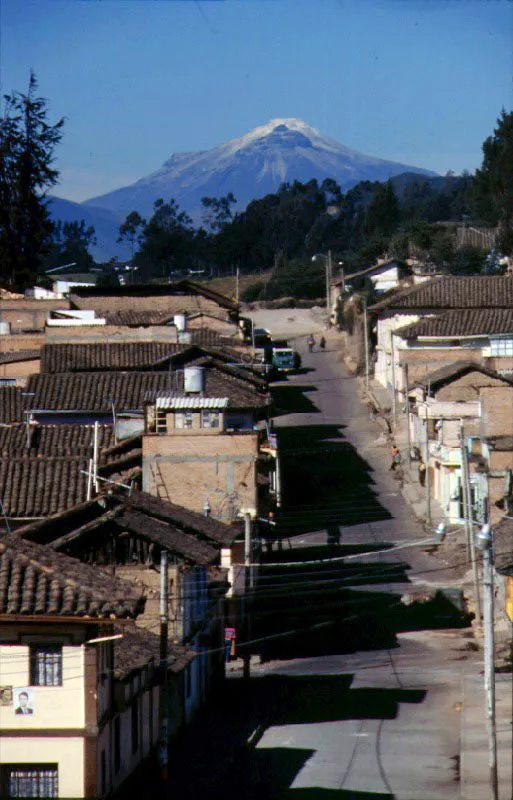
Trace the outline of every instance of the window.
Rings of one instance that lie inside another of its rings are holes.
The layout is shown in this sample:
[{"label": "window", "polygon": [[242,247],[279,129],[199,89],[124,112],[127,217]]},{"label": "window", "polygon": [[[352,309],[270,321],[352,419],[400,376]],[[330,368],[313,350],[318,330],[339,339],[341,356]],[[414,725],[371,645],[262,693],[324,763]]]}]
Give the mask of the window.
[{"label": "window", "polygon": [[135,699],[132,704],[131,709],[131,724],[132,746],[132,753],[136,753],[138,749],[139,745],[139,707],[137,699]]},{"label": "window", "polygon": [[48,646],[32,645],[30,648],[30,663],[31,685],[36,686],[62,686],[62,646]]},{"label": "window", "polygon": [[175,412],[175,428],[186,429],[191,429],[193,426],[193,416],[192,412]]},{"label": "window", "polygon": [[219,428],[220,424],[220,415],[218,411],[207,411],[203,410],[201,413],[201,422],[202,428]]},{"label": "window", "polygon": [[513,356],[513,338],[496,338],[490,340],[491,351],[491,355],[496,357]]},{"label": "window", "polygon": [[58,798],[58,769],[56,764],[39,764],[29,765],[17,764],[15,765],[7,765],[2,768],[5,778],[5,789],[2,795],[8,798]]}]

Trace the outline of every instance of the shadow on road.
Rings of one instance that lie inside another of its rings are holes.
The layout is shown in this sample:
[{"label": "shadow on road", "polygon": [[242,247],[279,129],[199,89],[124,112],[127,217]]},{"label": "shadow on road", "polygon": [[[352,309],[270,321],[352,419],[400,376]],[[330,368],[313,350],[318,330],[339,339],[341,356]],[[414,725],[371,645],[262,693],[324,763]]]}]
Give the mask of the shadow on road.
[{"label": "shadow on road", "polygon": [[[275,726],[296,725],[303,726],[345,720],[388,720],[397,718],[401,704],[422,704],[426,694],[424,690],[378,689],[352,689],[352,674],[318,676],[291,676],[279,675],[254,678],[249,682],[238,680],[227,681],[223,690],[175,746],[170,765],[171,783],[168,796],[178,800],[187,800],[200,797],[204,800],[263,800],[295,800],[354,799],[373,798],[377,800],[394,797],[390,794],[362,792],[343,788],[333,790],[319,787],[291,788],[301,771],[316,753],[313,749],[269,746],[264,734]],[[350,771],[348,767],[347,779],[350,786]]]},{"label": "shadow on road", "polygon": [[310,399],[305,393],[312,393],[317,391],[317,387],[313,385],[299,385],[293,383],[272,386],[271,391],[273,402],[273,416],[280,416],[295,413],[318,413],[319,409]]}]

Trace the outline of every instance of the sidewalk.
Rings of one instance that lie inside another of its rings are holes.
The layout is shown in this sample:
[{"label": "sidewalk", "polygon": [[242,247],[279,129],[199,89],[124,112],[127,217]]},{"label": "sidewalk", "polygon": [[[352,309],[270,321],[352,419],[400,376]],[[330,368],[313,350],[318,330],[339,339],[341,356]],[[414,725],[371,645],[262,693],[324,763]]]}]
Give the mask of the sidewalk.
[{"label": "sidewalk", "polygon": [[[484,692],[484,677],[480,671],[462,676],[462,699],[460,745],[460,772],[461,800],[483,800],[490,795],[489,751]],[[513,694],[513,673],[496,673],[496,717],[499,800],[510,800],[512,796],[513,750],[512,726],[513,722],[512,698]],[[386,425],[381,421],[381,427],[384,432],[379,438],[385,447],[390,447],[390,442],[394,440],[403,455],[404,480],[401,490],[404,497],[419,518],[427,521],[427,508],[426,489],[419,485],[416,461],[408,468],[407,455],[408,450],[407,421],[399,406],[397,410],[397,426],[393,433],[388,433]],[[378,419],[388,420],[392,427],[391,398],[387,390],[374,380],[369,380],[369,393],[365,392],[365,379],[359,379],[362,395],[371,402]],[[443,509],[431,498],[431,523],[429,527],[433,530],[443,518]],[[482,635],[477,631],[477,637],[482,648]],[[497,653],[496,664],[504,660]],[[473,598],[472,589],[467,593]]]},{"label": "sidewalk", "polygon": [[[490,796],[488,739],[486,724],[483,674],[466,674],[462,679],[462,702],[460,752],[461,800],[482,800]],[[496,678],[496,712],[499,800],[510,800],[512,788],[512,673],[497,673]]]},{"label": "sidewalk", "polygon": [[[363,397],[368,399],[375,410],[377,421],[381,426],[383,432],[379,437],[382,441],[384,447],[389,447],[392,440],[396,443],[402,455],[402,462],[401,466],[404,479],[401,488],[402,493],[406,501],[412,508],[416,516],[427,522],[428,515],[427,489],[420,485],[418,477],[418,462],[412,461],[410,467],[408,463],[408,448],[407,415],[403,413],[400,404],[397,409],[397,427],[393,431],[392,402],[390,394],[383,386],[373,379],[369,379],[369,389],[367,393],[364,377],[358,380]],[[432,530],[445,518],[442,507],[431,496],[429,512],[430,520],[429,525]]]}]

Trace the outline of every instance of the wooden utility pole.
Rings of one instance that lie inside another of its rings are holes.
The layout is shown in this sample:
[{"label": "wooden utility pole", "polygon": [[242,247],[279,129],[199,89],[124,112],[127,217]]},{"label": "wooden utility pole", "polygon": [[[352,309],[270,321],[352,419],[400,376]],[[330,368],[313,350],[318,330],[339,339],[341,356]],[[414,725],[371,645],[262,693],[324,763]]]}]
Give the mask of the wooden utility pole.
[{"label": "wooden utility pole", "polygon": [[483,578],[484,600],[484,680],[487,726],[489,745],[490,793],[491,800],[499,800],[498,787],[497,752],[496,733],[495,697],[494,633],[494,597],[492,551],[491,545],[483,549]]},{"label": "wooden utility pole", "polygon": [[[250,513],[245,513],[244,517],[245,529],[244,552],[244,595],[245,601],[244,606],[245,626],[245,636],[246,640],[250,640],[250,617],[248,597],[251,586],[251,517]],[[250,653],[245,649],[243,655],[243,679],[250,679]]]},{"label": "wooden utility pole", "polygon": [[166,550],[162,550],[160,565],[160,661],[159,726],[160,730],[158,754],[162,780],[168,782],[168,763],[169,759],[168,744],[168,707],[167,676],[169,605],[168,553]]},{"label": "wooden utility pole", "polygon": [[470,557],[472,569],[475,599],[476,603],[476,620],[478,625],[481,625],[482,618],[478,576],[473,528],[473,521],[471,497],[469,473],[468,460],[468,452],[465,444],[463,422],[460,423],[460,440],[462,471],[463,497],[465,523],[467,543],[467,557]]},{"label": "wooden utility pole", "polygon": [[408,364],[405,364],[404,367],[405,391],[406,410],[407,418],[407,437],[408,459],[408,466],[411,470],[411,444],[410,421],[409,389]]},{"label": "wooden utility pole", "polygon": [[393,331],[390,332],[391,350],[391,356],[392,378],[392,404],[393,418],[394,432],[397,427],[397,406],[396,397],[395,374],[395,363],[394,340],[394,335]]}]

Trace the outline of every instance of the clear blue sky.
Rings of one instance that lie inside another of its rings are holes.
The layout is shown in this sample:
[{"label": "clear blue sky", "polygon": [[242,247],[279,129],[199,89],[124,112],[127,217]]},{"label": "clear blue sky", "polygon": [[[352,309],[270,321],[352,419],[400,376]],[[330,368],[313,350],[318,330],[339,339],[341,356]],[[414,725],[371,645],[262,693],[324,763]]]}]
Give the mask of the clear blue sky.
[{"label": "clear blue sky", "polygon": [[56,194],[78,201],[126,184],[157,169],[172,153],[208,149],[277,117],[297,117],[342,143],[367,154],[446,172],[472,170],[480,165],[482,141],[491,134],[501,107],[512,110],[513,1],[503,0],[0,0],[0,75],[3,92],[26,89],[30,67],[36,71],[42,95],[50,100],[52,115],[68,118],[56,161],[62,177]]}]

